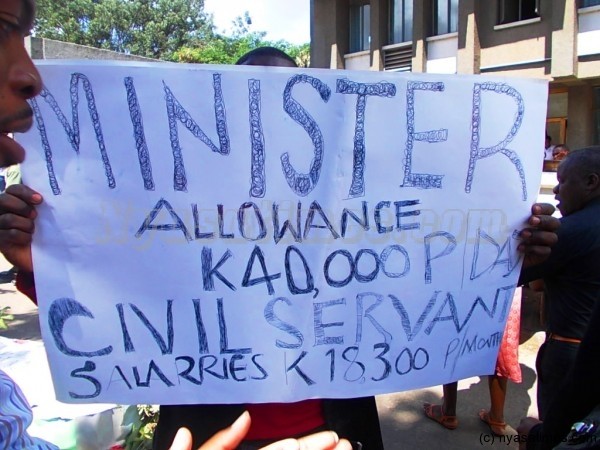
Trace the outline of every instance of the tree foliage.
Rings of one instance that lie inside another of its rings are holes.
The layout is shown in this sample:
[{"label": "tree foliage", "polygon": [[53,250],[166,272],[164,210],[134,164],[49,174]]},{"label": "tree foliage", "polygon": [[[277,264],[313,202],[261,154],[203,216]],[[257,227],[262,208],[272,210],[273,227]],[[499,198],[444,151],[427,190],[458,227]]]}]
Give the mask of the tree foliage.
[{"label": "tree foliage", "polygon": [[295,45],[285,41],[278,41],[274,42],[263,39],[256,34],[263,36],[265,33],[251,33],[250,35],[239,37],[238,38],[218,35],[213,39],[197,43],[191,47],[184,47],[175,52],[174,56],[174,60],[178,62],[213,64],[234,64],[242,55],[255,48],[263,46],[272,46],[280,49],[288,54],[295,60],[299,67],[308,67],[310,62],[310,48],[309,44]]},{"label": "tree foliage", "polygon": [[213,22],[204,12],[204,0],[37,0],[38,10],[35,28],[36,36],[48,38],[159,59],[171,59],[175,51],[198,40],[209,39],[213,36]]},{"label": "tree foliage", "polygon": [[38,10],[35,28],[35,36],[58,40],[152,58],[184,62],[220,64],[233,64],[241,55],[259,46],[270,45],[281,49],[294,58],[300,66],[307,67],[309,60],[309,44],[294,45],[284,41],[273,42],[265,40],[265,33],[250,30],[251,18],[247,12],[233,22],[233,29],[230,36],[216,33],[211,16],[204,12],[204,0],[37,0]]}]

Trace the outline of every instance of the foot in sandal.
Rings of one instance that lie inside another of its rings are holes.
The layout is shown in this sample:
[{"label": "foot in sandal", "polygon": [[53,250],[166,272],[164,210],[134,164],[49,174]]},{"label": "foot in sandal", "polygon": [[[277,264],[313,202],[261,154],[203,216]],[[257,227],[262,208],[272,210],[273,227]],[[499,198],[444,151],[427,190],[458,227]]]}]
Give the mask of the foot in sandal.
[{"label": "foot in sandal", "polygon": [[443,406],[429,403],[425,403],[423,406],[424,412],[427,417],[435,421],[444,427],[450,430],[456,429],[458,425],[458,421],[456,415],[446,415],[443,410]]},{"label": "foot in sandal", "polygon": [[504,436],[506,433],[506,426],[507,426],[506,422],[494,420],[491,416],[489,411],[483,409],[479,411],[479,416],[480,420],[487,424],[494,435],[499,436]]}]

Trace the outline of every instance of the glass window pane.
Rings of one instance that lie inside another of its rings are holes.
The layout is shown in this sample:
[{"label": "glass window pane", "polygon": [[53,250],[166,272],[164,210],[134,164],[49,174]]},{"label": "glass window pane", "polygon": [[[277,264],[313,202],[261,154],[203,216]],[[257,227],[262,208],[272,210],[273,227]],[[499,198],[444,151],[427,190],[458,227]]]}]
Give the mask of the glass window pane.
[{"label": "glass window pane", "polygon": [[390,28],[390,43],[397,43],[402,42],[402,0],[392,0],[391,2],[390,21],[391,19]]},{"label": "glass window pane", "polygon": [[580,0],[580,4],[579,7],[581,8],[600,5],[600,0]]},{"label": "glass window pane", "polygon": [[450,25],[449,32],[457,32],[458,30],[458,10],[459,12],[458,6],[459,0],[450,0]]},{"label": "glass window pane", "polygon": [[537,8],[537,0],[521,0],[520,20],[524,20],[532,18],[538,17]]},{"label": "glass window pane", "polygon": [[413,0],[390,0],[390,43],[400,43],[412,40],[412,28],[413,6]]},{"label": "glass window pane", "polygon": [[498,23],[502,24],[539,17],[538,8],[539,0],[500,0],[499,5],[499,18]]},{"label": "glass window pane", "polygon": [[350,16],[350,21],[349,40],[350,38],[349,47],[349,52],[356,52],[360,46],[360,7],[354,6],[351,7],[349,12]]},{"label": "glass window pane", "polygon": [[501,18],[501,23],[507,23],[514,22],[519,20],[519,0],[501,0],[501,9],[502,13]]},{"label": "glass window pane", "polygon": [[349,50],[351,53],[370,49],[370,5],[364,5],[362,6],[352,6],[349,11],[350,15],[349,46]]},{"label": "glass window pane", "polygon": [[404,23],[403,38],[403,42],[412,41],[412,34],[413,12],[413,0],[404,0]]},{"label": "glass window pane", "polygon": [[370,49],[370,5],[368,4],[362,7],[363,14],[362,15],[362,46],[361,50],[366,50]]},{"label": "glass window pane", "polygon": [[448,22],[448,0],[436,0],[436,24],[435,35],[447,34],[449,25]]},{"label": "glass window pane", "polygon": [[458,28],[458,4],[459,0],[436,0],[434,4],[434,20],[433,35],[440,35],[450,33],[457,32]]}]

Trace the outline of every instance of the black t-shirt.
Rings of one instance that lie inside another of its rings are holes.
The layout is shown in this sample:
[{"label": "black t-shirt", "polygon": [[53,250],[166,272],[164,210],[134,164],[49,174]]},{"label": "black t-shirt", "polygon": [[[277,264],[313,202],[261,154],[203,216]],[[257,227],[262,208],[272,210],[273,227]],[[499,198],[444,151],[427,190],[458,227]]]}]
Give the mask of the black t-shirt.
[{"label": "black t-shirt", "polygon": [[582,339],[596,302],[600,299],[600,197],[587,204],[585,208],[562,218],[560,227],[557,232],[558,242],[552,249],[549,259],[542,264],[522,270],[520,285],[541,278],[544,282],[545,306],[547,313],[547,331],[569,338]]}]

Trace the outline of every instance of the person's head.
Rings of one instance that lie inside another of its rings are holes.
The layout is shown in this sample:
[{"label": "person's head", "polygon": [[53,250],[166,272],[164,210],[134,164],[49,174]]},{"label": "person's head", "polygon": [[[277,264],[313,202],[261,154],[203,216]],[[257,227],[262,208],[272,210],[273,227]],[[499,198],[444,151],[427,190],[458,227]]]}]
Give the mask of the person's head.
[{"label": "person's head", "polygon": [[545,148],[547,149],[551,146],[552,140],[551,136],[547,134],[545,138]]},{"label": "person's head", "polygon": [[560,144],[555,146],[552,152],[554,161],[560,161],[564,159],[569,153],[570,151],[569,147],[565,144]]},{"label": "person's head", "polygon": [[33,22],[35,5],[34,0],[0,0],[0,168],[24,161],[24,149],[6,135],[15,132],[23,132],[30,128],[32,121],[32,112],[27,100],[38,94],[41,89],[40,76],[24,46],[24,37],[29,34]]},{"label": "person's head", "polygon": [[554,188],[555,198],[559,203],[557,207],[564,217],[582,209],[592,200],[596,198],[600,198],[600,146],[594,146],[577,150],[570,152],[560,164],[557,173],[558,183]]},{"label": "person's head", "polygon": [[275,66],[284,67],[297,67],[296,62],[288,55],[284,52],[274,47],[265,46],[257,48],[248,52],[239,58],[235,65]]}]

